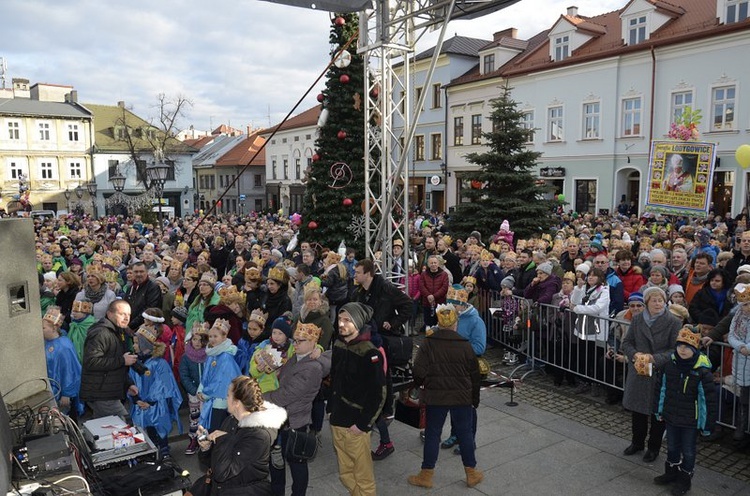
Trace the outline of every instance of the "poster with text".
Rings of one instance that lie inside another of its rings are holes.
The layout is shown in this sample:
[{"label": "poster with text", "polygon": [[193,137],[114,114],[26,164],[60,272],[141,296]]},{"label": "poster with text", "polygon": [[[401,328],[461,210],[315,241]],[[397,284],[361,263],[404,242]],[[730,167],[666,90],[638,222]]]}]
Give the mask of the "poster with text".
[{"label": "poster with text", "polygon": [[699,216],[707,216],[709,207],[716,150],[716,144],[703,142],[653,141],[651,145],[647,188],[646,211],[676,215]]}]

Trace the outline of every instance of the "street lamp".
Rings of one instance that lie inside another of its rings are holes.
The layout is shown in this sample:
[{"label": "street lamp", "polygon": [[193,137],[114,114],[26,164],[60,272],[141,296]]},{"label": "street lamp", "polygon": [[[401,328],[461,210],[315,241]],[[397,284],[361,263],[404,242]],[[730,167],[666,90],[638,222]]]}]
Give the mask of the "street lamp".
[{"label": "street lamp", "polygon": [[447,212],[448,208],[448,180],[449,174],[447,164],[444,162],[440,164],[440,168],[443,174],[444,189],[444,193],[443,197],[444,201],[444,212]]},{"label": "street lamp", "polygon": [[70,212],[70,202],[71,192],[70,190],[66,188],[66,189],[63,193],[66,200],[66,207],[68,211],[69,214]]},{"label": "street lamp", "polygon": [[109,181],[112,185],[116,192],[121,193],[123,192],[126,180],[126,177],[121,175],[119,172],[115,175],[110,177]]},{"label": "street lamp", "polygon": [[96,196],[98,186],[95,180],[92,180],[87,183],[86,187],[89,194],[91,198],[92,206],[92,215],[97,219]]},{"label": "street lamp", "polygon": [[156,188],[156,192],[158,197],[158,216],[160,231],[163,227],[162,220],[162,198],[164,186],[170,170],[170,166],[162,162],[158,162],[146,167],[146,171],[147,177],[152,185]]},{"label": "street lamp", "polygon": [[78,214],[79,215],[83,216],[84,212],[83,207],[80,201],[82,198],[84,193],[84,189],[81,187],[80,182],[74,190],[74,192],[79,201],[77,202],[75,210],[79,211]]}]

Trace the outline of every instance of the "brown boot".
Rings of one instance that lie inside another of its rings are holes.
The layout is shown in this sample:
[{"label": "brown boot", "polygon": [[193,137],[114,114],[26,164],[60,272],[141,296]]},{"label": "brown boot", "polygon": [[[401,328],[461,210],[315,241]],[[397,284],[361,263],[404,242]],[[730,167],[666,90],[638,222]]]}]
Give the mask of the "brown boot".
[{"label": "brown boot", "polygon": [[415,486],[423,487],[428,488],[432,488],[433,484],[432,480],[434,472],[434,469],[421,469],[418,475],[413,475],[408,477],[408,483]]},{"label": "brown boot", "polygon": [[475,469],[471,467],[465,467],[466,478],[467,486],[471,488],[482,482],[484,476],[482,472]]}]

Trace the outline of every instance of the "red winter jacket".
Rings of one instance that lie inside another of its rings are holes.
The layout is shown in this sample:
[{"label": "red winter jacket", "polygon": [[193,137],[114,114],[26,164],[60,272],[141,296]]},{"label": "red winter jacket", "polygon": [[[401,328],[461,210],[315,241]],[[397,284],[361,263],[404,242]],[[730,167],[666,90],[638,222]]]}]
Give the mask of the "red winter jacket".
[{"label": "red winter jacket", "polygon": [[633,266],[624,274],[620,269],[616,269],[616,275],[622,280],[625,304],[627,302],[631,293],[638,292],[641,287],[646,283],[646,279],[642,274],[642,269],[637,266]]},{"label": "red winter jacket", "polygon": [[421,272],[419,285],[422,305],[427,306],[431,305],[427,297],[432,294],[435,298],[434,302],[435,306],[445,303],[449,282],[448,274],[444,270],[440,269],[434,274],[428,269]]}]

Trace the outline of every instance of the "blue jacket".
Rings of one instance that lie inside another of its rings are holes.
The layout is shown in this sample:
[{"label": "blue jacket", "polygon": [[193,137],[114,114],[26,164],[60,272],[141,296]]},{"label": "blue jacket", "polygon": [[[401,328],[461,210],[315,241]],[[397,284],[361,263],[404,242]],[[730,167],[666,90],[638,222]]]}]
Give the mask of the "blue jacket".
[{"label": "blue jacket", "polygon": [[710,360],[703,354],[699,355],[692,369],[686,374],[681,372],[676,365],[674,353],[670,360],[664,365],[661,383],[658,393],[656,413],[657,417],[662,417],[668,424],[679,427],[696,428],[706,434],[713,430],[717,417],[718,406]]},{"label": "blue jacket", "polygon": [[609,267],[606,274],[606,281],[609,288],[610,299],[609,308],[609,315],[615,315],[625,308],[624,291],[624,286],[620,278],[616,274],[615,270]]},{"label": "blue jacket", "polygon": [[486,326],[475,307],[470,305],[466,310],[459,315],[458,326],[457,330],[458,334],[468,340],[471,345],[475,355],[480,356],[485,352],[487,335]]}]

